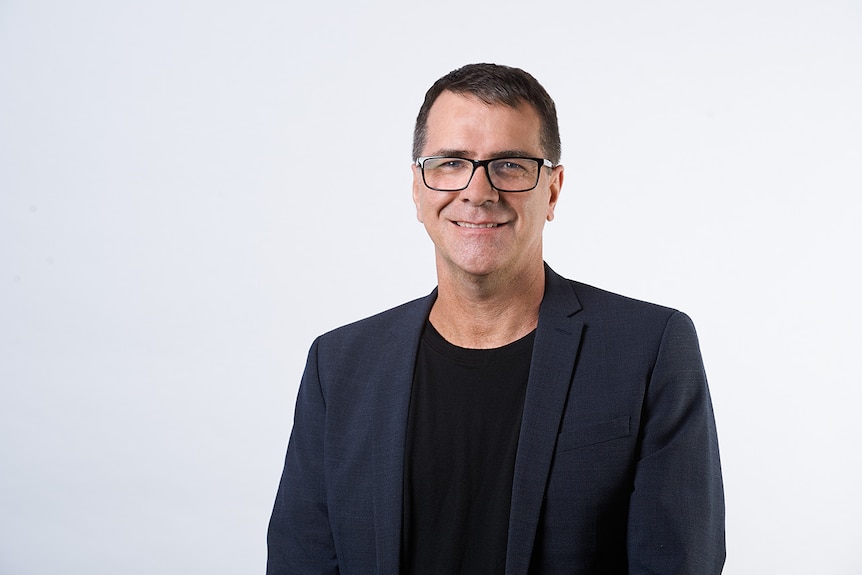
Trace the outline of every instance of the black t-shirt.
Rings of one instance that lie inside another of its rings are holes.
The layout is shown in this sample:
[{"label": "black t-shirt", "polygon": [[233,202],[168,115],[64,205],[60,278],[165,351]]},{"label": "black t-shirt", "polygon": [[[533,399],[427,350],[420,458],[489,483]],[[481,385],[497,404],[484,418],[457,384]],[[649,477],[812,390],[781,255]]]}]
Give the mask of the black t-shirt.
[{"label": "black t-shirt", "polygon": [[413,575],[428,574],[504,574],[514,464],[534,337],[534,332],[508,345],[493,349],[466,349],[449,344],[428,322],[421,341],[412,387],[405,458],[403,572]]}]

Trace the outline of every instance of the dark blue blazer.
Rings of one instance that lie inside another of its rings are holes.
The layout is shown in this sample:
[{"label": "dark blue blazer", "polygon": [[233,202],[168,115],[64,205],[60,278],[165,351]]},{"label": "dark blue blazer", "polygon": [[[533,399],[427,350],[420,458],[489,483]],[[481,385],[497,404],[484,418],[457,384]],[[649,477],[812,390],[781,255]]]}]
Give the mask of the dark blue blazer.
[{"label": "dark blue blazer", "polygon": [[[628,573],[712,575],[720,573],[724,562],[724,503],[715,423],[693,322],[681,312],[627,298],[564,279],[546,267],[546,290],[540,310],[513,479],[506,566],[506,575]],[[437,293],[323,335],[313,343],[300,387],[285,466],[268,531],[268,574],[398,574],[400,566],[404,453],[412,378],[421,332]]]}]

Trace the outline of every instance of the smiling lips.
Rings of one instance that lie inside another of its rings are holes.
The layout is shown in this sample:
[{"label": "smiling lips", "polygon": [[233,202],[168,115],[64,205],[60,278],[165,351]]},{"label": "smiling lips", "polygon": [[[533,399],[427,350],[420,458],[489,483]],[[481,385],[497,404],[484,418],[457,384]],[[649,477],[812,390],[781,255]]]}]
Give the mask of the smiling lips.
[{"label": "smiling lips", "polygon": [[485,223],[479,224],[467,222],[456,221],[455,224],[459,226],[472,229],[483,228],[493,228],[498,226],[501,224],[493,223]]}]

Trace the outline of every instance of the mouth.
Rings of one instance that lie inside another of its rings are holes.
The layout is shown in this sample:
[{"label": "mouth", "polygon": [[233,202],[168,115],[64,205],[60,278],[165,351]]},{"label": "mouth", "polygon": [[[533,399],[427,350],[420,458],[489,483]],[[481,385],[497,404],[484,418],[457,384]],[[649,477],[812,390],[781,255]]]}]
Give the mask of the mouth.
[{"label": "mouth", "polygon": [[471,229],[479,229],[494,228],[499,226],[502,224],[494,223],[472,223],[468,222],[456,221],[455,224],[460,227]]}]

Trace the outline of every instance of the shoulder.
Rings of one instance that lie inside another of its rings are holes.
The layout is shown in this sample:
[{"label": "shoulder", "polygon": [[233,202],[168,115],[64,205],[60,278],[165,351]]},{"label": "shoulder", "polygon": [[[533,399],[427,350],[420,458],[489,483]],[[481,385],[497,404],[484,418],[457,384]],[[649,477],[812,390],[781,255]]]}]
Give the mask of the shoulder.
[{"label": "shoulder", "polygon": [[436,297],[436,291],[430,295],[398,306],[358,321],[339,327],[320,336],[315,340],[310,349],[307,370],[314,374],[328,400],[335,401],[337,397],[347,402],[355,401],[356,397],[350,392],[340,393],[345,390],[372,389],[380,385],[382,374],[389,374],[390,381],[401,381],[399,374],[412,371],[412,357],[416,349],[431,306]]},{"label": "shoulder", "polygon": [[546,300],[551,306],[570,310],[569,315],[576,313],[589,317],[603,317],[608,318],[623,316],[630,318],[634,316],[654,319],[667,318],[679,312],[675,309],[665,306],[637,299],[609,291],[584,283],[566,278],[553,271],[550,267],[546,267]]},{"label": "shoulder", "polygon": [[573,280],[567,280],[583,304],[586,312],[633,315],[656,318],[666,318],[678,312],[676,309],[662,305],[645,301],[599,288]]},{"label": "shoulder", "polygon": [[374,346],[393,335],[397,336],[421,329],[430,311],[431,306],[436,298],[436,290],[427,296],[413,300],[363,319],[342,326],[325,333],[318,337],[315,344],[326,349],[350,347]]},{"label": "shoulder", "polygon": [[684,313],[674,308],[637,299],[605,290],[577,281],[564,278],[548,268],[548,284],[546,294],[549,311],[563,314],[579,320],[591,331],[612,334],[625,340],[631,340],[644,342],[651,341],[659,342],[668,330],[673,332],[682,331],[694,336],[694,327],[689,317]]},{"label": "shoulder", "polygon": [[677,309],[628,297],[583,284],[573,282],[577,293],[584,299],[585,317],[600,318],[604,321],[620,325],[628,332],[648,331],[664,338],[671,334],[685,334],[691,337],[696,337],[694,324],[687,314]]}]

